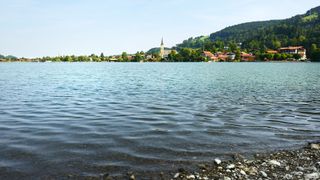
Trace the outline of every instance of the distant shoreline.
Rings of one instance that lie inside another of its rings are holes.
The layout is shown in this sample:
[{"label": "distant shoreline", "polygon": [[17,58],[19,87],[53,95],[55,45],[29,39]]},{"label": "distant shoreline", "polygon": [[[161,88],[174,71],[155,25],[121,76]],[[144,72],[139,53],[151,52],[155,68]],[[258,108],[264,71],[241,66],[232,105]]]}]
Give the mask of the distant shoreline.
[{"label": "distant shoreline", "polygon": [[151,62],[150,61],[144,62],[115,62],[103,61],[99,62],[95,61],[82,61],[66,62],[62,61],[56,62],[52,62],[46,61],[48,62],[27,61],[0,61],[0,63],[206,63],[210,64],[223,63],[316,63],[320,62],[320,61],[286,61],[282,60],[280,61],[249,61],[251,62],[246,61],[242,61],[224,62],[212,62],[198,61],[200,62],[192,61],[188,62],[190,61],[177,62],[173,61]]}]

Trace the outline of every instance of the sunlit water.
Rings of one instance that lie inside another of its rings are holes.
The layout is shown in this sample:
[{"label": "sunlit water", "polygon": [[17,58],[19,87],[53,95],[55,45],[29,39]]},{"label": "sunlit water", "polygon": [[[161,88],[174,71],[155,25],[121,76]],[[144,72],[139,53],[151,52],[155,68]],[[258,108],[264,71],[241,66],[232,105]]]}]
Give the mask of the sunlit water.
[{"label": "sunlit water", "polygon": [[190,167],[200,162],[209,162],[217,157],[224,158],[233,153],[249,153],[289,148],[301,145],[307,142],[320,139],[320,64],[312,63],[141,63],[0,63],[0,176],[9,178],[18,177],[64,177],[70,174],[76,174],[82,176],[97,176],[102,173],[120,174],[127,171],[167,171],[183,166]]}]

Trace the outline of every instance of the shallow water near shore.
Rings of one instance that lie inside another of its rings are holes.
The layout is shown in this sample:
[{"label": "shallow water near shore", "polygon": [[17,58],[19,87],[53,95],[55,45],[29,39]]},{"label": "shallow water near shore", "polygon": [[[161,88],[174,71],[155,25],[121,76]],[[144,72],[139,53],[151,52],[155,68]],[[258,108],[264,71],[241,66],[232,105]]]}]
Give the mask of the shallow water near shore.
[{"label": "shallow water near shore", "polygon": [[183,166],[190,167],[200,162],[209,162],[218,157],[227,157],[233,153],[252,153],[270,150],[290,148],[304,144],[309,141],[317,141],[320,137],[320,63],[0,63],[0,176],[12,177],[16,176],[33,177],[57,177],[72,174],[79,174],[85,176],[96,176],[102,173],[119,174],[129,171],[168,171]]}]

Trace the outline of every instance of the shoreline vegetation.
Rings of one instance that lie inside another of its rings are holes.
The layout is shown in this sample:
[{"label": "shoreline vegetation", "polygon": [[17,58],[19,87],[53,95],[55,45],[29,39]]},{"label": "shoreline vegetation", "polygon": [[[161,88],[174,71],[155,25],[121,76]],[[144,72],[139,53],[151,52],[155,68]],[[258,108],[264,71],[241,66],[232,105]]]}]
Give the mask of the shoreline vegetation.
[{"label": "shoreline vegetation", "polygon": [[131,62],[122,62],[104,61],[74,61],[70,62],[60,61],[42,61],[44,62],[38,61],[26,61],[22,60],[15,61],[9,60],[1,61],[0,59],[0,63],[312,63],[310,62],[316,63],[320,61],[312,61],[308,60],[304,61],[284,60],[280,60],[264,61],[253,61],[249,62],[241,61],[220,62],[214,62],[208,61],[210,62],[202,61],[180,61],[182,62],[174,61],[161,61],[155,62],[149,61]]},{"label": "shoreline vegetation", "polygon": [[[140,173],[129,172],[125,175],[113,176],[106,173],[98,177],[89,177],[86,179],[97,179],[110,180],[127,179],[131,180],[142,179],[159,179],[163,180],[167,179],[178,180],[208,180],[215,179],[219,180],[254,179],[283,179],[287,180],[296,179],[315,180],[320,179],[320,142],[315,143],[311,143],[299,149],[291,150],[285,150],[256,154],[251,158],[247,158],[239,154],[234,155],[232,160],[223,161],[217,158],[212,162],[208,164],[198,164],[197,171],[190,171],[181,168],[175,171],[165,173],[161,172],[148,174],[148,172]],[[69,178],[82,178],[75,175],[70,175]]]},{"label": "shoreline vegetation", "polygon": [[[12,55],[6,56],[0,55],[0,62],[307,62],[312,61],[307,58],[307,50],[302,46],[296,46],[282,47],[277,50],[270,49],[262,53],[253,53],[249,51],[241,49],[240,45],[225,46],[222,48],[211,50],[207,50],[187,48],[179,48],[175,47],[171,49],[165,48],[162,41],[161,47],[152,49],[147,52],[140,51],[135,54],[129,54],[124,51],[121,55],[105,56],[102,52],[100,55],[92,54],[88,56],[77,56],[73,55],[69,56],[44,57],[40,58],[18,58]],[[313,52],[317,49],[315,44]]]},{"label": "shoreline vegetation", "polygon": [[[260,54],[247,53],[238,49],[235,51],[230,51],[226,50],[213,53],[210,51],[203,51],[199,49],[193,49],[185,48],[178,50],[167,50],[166,54],[158,53],[146,53],[142,51],[135,54],[128,54],[124,51],[121,55],[111,56],[106,56],[102,53],[98,56],[99,55],[92,54],[88,56],[74,56],[76,55],[68,56],[45,57],[39,58],[18,58],[12,55],[8,56],[0,55],[0,62],[141,62],[207,62],[310,62],[310,59],[307,59],[306,54],[306,50],[301,46],[299,47],[303,49],[301,51],[294,47],[289,47],[286,49],[292,48],[296,49],[284,52],[279,52],[274,50],[270,50],[264,53]],[[224,48],[228,50],[228,47]]]}]

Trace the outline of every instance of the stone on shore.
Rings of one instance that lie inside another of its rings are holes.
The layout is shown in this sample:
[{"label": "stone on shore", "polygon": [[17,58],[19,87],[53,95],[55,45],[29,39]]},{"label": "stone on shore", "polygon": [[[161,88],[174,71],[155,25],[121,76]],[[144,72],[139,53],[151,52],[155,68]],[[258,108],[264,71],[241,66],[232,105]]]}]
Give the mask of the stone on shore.
[{"label": "stone on shore", "polygon": [[215,164],[220,165],[222,161],[218,158],[217,158],[214,160]]},{"label": "stone on shore", "polygon": [[229,169],[234,169],[235,167],[235,165],[233,164],[228,165],[226,168]]},{"label": "stone on shore", "polygon": [[135,180],[136,179],[134,175],[132,174],[129,179],[131,180]]},{"label": "stone on shore", "polygon": [[306,174],[305,176],[305,180],[318,180],[320,178],[320,174],[315,172],[316,173]]},{"label": "stone on shore", "polygon": [[268,176],[264,171],[260,171],[260,174],[263,176],[261,177],[267,178]]},{"label": "stone on shore", "polygon": [[316,150],[320,150],[320,144],[312,144],[310,145],[311,149]]},{"label": "stone on shore", "polygon": [[196,178],[195,175],[190,175],[185,178],[189,179],[195,179]]},{"label": "stone on shore", "polygon": [[293,176],[290,174],[286,174],[284,177],[284,179],[289,180],[293,179]]},{"label": "stone on shore", "polygon": [[277,166],[281,166],[281,163],[275,160],[270,160],[269,163],[270,165]]},{"label": "stone on shore", "polygon": [[180,173],[176,173],[174,176],[175,179],[179,177],[180,175]]},{"label": "stone on shore", "polygon": [[240,174],[241,174],[245,176],[247,175],[245,171],[244,170],[240,170]]}]

